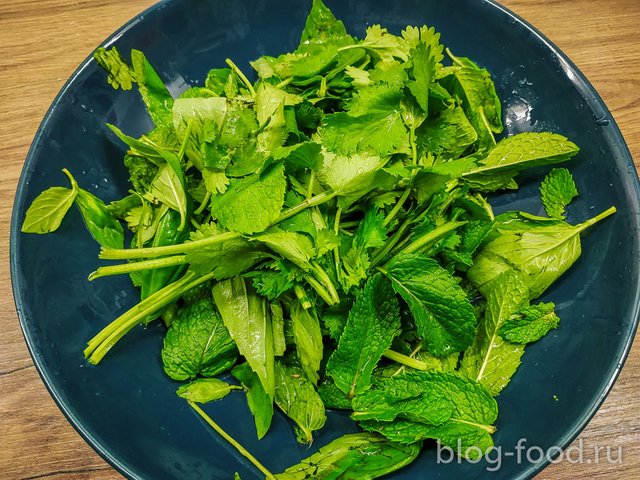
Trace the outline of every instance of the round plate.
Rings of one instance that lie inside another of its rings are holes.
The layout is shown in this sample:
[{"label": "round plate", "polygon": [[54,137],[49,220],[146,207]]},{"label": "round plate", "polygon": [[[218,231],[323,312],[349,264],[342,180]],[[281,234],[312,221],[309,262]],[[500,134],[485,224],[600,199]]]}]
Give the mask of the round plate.
[{"label": "round plate", "polygon": [[[541,300],[555,302],[562,321],[560,328],[527,349],[521,366],[510,385],[498,398],[500,413],[494,442],[505,452],[513,452],[519,438],[526,438],[526,447],[567,447],[591,418],[610,389],[629,350],[637,324],[639,300],[639,187],[635,168],[620,133],[602,100],[575,66],[540,33],[496,3],[474,0],[441,1],[435,0],[330,0],[326,2],[352,33],[361,36],[368,24],[381,23],[396,34],[408,24],[436,26],[445,45],[458,55],[470,57],[491,72],[503,103],[506,135],[526,131],[551,131],[565,134],[583,149],[569,165],[581,194],[569,208],[568,220],[575,224],[615,204],[619,213],[593,228],[583,240],[583,257]],[[126,277],[87,282],[87,275],[96,268],[98,247],[87,233],[75,208],[57,232],[43,237],[19,233],[26,208],[44,188],[67,183],[60,169],[68,166],[81,185],[107,201],[122,197],[128,189],[128,176],[121,160],[124,149],[104,125],[109,121],[135,137],[152,126],[136,93],[116,91],[107,85],[105,74],[90,57],[80,66],[61,91],[43,121],[27,157],[16,196],[11,231],[11,268],[15,299],[24,334],[35,363],[54,400],[81,434],[112,466],[133,479],[199,479],[230,478],[236,470],[244,480],[260,477],[254,469],[199,419],[175,393],[177,385],[163,374],[160,357],[164,327],[158,324],[134,330],[119,343],[98,367],[89,366],[81,355],[85,342],[106,324],[135,303],[138,295]],[[174,95],[203,79],[209,68],[222,66],[227,55],[248,72],[248,61],[264,54],[276,54],[295,49],[310,3],[297,0],[176,0],[160,3],[120,29],[104,45],[116,45],[122,53],[134,48],[144,51]],[[208,413],[276,473],[356,426],[344,414],[332,413],[311,450],[297,443],[289,423],[278,414],[272,430],[262,442],[256,440],[253,422],[241,393],[207,406]],[[416,462],[389,478],[481,478],[493,464],[437,463],[434,450],[424,452]],[[529,174],[518,192],[492,198],[498,212],[510,208],[542,213],[537,190],[541,175]],[[532,452],[533,462],[502,454],[500,470],[501,478],[530,478],[549,462]]]}]

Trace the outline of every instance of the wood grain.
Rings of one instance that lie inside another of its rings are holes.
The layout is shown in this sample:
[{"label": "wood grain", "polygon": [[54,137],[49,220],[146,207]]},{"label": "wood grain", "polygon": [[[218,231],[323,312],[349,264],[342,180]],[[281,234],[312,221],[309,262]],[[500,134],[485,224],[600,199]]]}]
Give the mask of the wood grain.
[{"label": "wood grain", "polygon": [[[126,21],[152,4],[153,0],[16,0],[0,3],[0,215],[0,392],[0,479],[33,479],[110,480],[122,478],[87,445],[67,422],[45,390],[26,349],[12,301],[8,267],[10,214],[17,181],[31,140],[45,112],[60,88],[79,63],[107,36]],[[640,2],[636,0],[504,0],[503,4],[536,26],[570,57],[592,82],[609,107],[620,127],[637,165],[640,157]],[[539,479],[613,478],[627,480],[640,478],[640,424],[637,413],[640,407],[640,340],[636,342],[618,381],[604,405],[579,438],[585,447],[585,462],[581,464],[560,463],[552,465],[539,475]],[[624,448],[622,464],[594,463],[593,448],[598,445]]]}]

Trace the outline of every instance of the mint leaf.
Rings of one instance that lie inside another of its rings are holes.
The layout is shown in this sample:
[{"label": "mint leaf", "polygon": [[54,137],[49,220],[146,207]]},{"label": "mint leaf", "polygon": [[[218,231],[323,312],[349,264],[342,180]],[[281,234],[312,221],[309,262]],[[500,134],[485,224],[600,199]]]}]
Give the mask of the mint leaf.
[{"label": "mint leaf", "polygon": [[300,47],[312,44],[323,44],[335,42],[337,39],[348,36],[343,22],[337,19],[334,15],[324,4],[321,0],[313,0],[312,7],[307,17],[304,29],[300,39]]},{"label": "mint leaf", "polygon": [[508,271],[499,275],[486,295],[487,303],[485,316],[480,322],[477,335],[474,344],[465,352],[461,365],[461,372],[485,385],[494,396],[499,394],[507,385],[520,363],[520,359],[524,351],[524,347],[504,340],[498,333],[510,316],[519,310],[529,300],[529,293],[522,275],[513,271]]},{"label": "mint leaf", "polygon": [[458,351],[462,351],[472,343],[476,327],[476,320],[472,306],[455,278],[434,260],[419,254],[397,255],[384,267],[385,273],[390,279],[394,289],[406,301],[414,316],[418,333],[428,351],[437,356],[445,356]]},{"label": "mint leaf", "polygon": [[512,176],[522,169],[559,163],[567,160],[578,154],[579,148],[565,137],[557,134],[551,133],[524,132],[504,139],[494,146],[481,161],[478,167],[464,174],[464,178],[476,181],[487,177],[491,174],[503,174]]},{"label": "mint leaf", "polygon": [[543,205],[548,215],[553,218],[564,219],[565,208],[578,194],[575,183],[570,172],[564,168],[555,168],[549,172],[543,181],[540,187],[540,192]]},{"label": "mint leaf", "polygon": [[[477,446],[484,453],[493,446],[491,435],[495,430],[494,424],[498,414],[497,404],[487,389],[480,384],[455,373],[433,372],[414,372],[401,375],[399,389],[394,384],[394,378],[386,380],[383,389],[387,394],[386,398],[380,398],[384,403],[373,406],[380,411],[387,410],[385,417],[397,412],[400,417],[409,417],[415,420],[405,419],[397,419],[393,422],[370,420],[359,421],[360,426],[366,430],[379,432],[390,440],[404,444],[409,444],[426,439],[436,439],[442,444],[456,450],[460,447],[459,455],[463,456],[469,447]],[[412,398],[406,393],[405,386],[416,392],[416,396]],[[473,459],[479,456],[477,451],[469,450],[470,458]],[[360,406],[357,396],[354,400],[354,410]],[[366,405],[370,404],[365,397],[361,402]],[[357,418],[359,414],[355,413],[353,417]]]},{"label": "mint leaf", "polygon": [[318,430],[323,427],[326,421],[326,415],[324,406],[313,385],[307,378],[302,369],[297,366],[286,364],[280,361],[276,361],[275,370],[276,377],[275,400],[277,406],[290,418],[295,422],[303,434],[298,440],[310,444],[313,440],[312,432]]},{"label": "mint leaf", "polygon": [[236,347],[209,293],[201,296],[191,303],[186,305],[178,310],[165,337],[162,352],[162,358],[164,369],[167,375],[175,380],[181,380],[192,379],[199,375],[211,377],[223,372],[232,367],[238,357]]},{"label": "mint leaf", "polygon": [[368,280],[363,290],[356,295],[356,301],[349,314],[347,322],[336,349],[329,358],[327,365],[327,375],[331,376],[337,385],[349,398],[370,388],[372,372],[382,355],[390,346],[393,338],[400,332],[399,305],[389,284],[382,275],[376,274]]},{"label": "mint leaf", "polygon": [[254,419],[258,439],[262,439],[269,429],[272,419],[274,410],[273,407],[273,401],[264,389],[257,375],[246,362],[233,368],[232,375],[241,382],[247,392],[247,402]]},{"label": "mint leaf", "polygon": [[244,278],[237,277],[216,283],[213,288],[213,297],[222,319],[230,334],[236,343],[240,354],[244,356],[253,371],[257,374],[266,393],[273,399],[275,390],[274,353],[273,336],[269,306],[265,298],[258,295],[251,286],[247,284]]},{"label": "mint leaf", "polygon": [[283,206],[286,186],[283,164],[276,164],[260,174],[255,174],[239,179],[232,179],[226,194],[214,196],[211,201],[211,212],[226,229],[246,234],[264,231],[277,219]]},{"label": "mint leaf", "polygon": [[422,444],[403,445],[391,442],[378,435],[362,432],[342,436],[322,447],[319,451],[303,460],[298,464],[288,468],[282,473],[274,476],[279,480],[303,480],[311,478],[328,480],[337,478],[367,480],[377,478],[393,472],[409,464],[415,460],[420,452]]},{"label": "mint leaf", "polygon": [[312,242],[306,236],[299,233],[281,230],[277,228],[273,228],[266,232],[255,236],[251,239],[265,244],[269,248],[305,271],[311,269],[310,261],[314,254]]},{"label": "mint leaf", "polygon": [[107,79],[109,84],[115,89],[132,90],[132,85],[135,81],[129,66],[120,54],[116,47],[112,47],[108,50],[103,47],[99,47],[93,55],[94,60],[106,71],[108,75]]},{"label": "mint leaf", "polygon": [[221,380],[214,378],[206,378],[204,379],[198,379],[191,382],[178,388],[177,395],[188,400],[199,403],[206,403],[224,398],[233,390],[240,389],[241,387],[229,384]]},{"label": "mint leaf", "polygon": [[523,308],[512,315],[505,321],[498,331],[499,335],[504,339],[512,343],[524,344],[536,342],[551,330],[557,328],[560,320],[554,310],[555,305],[552,303],[538,303],[540,304],[530,306]]},{"label": "mint leaf", "polygon": [[70,189],[62,187],[51,187],[43,192],[35,199],[27,210],[21,231],[25,233],[34,233],[43,234],[52,232],[57,230],[69,209],[73,204],[78,194],[77,189]]}]

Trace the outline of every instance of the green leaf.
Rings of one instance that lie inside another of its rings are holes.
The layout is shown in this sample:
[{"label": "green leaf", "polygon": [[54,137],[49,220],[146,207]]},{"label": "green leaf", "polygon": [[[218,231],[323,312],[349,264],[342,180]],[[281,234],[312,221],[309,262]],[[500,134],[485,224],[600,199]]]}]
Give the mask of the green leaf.
[{"label": "green leaf", "polygon": [[138,85],[140,93],[150,115],[155,125],[170,125],[172,120],[172,109],[174,100],[161,79],[141,51],[135,50],[131,50],[132,72]]},{"label": "green leaf", "polygon": [[360,115],[366,115],[370,114],[379,115],[391,115],[397,112],[400,107],[400,103],[403,98],[402,84],[393,84],[382,82],[358,89],[347,106],[348,111],[350,116],[356,117]]},{"label": "green leaf", "polygon": [[82,215],[85,225],[92,236],[101,246],[119,249],[124,247],[124,232],[122,226],[118,220],[112,216],[104,202],[88,191],[78,188],[78,194],[76,198],[76,203]]},{"label": "green leaf", "polygon": [[220,314],[216,308],[208,291],[192,302],[179,309],[165,337],[162,352],[162,358],[164,369],[167,375],[175,380],[185,380],[193,378],[199,375],[210,377],[217,375],[231,368],[235,363],[237,356],[236,346],[222,320]]},{"label": "green leaf", "polygon": [[185,385],[180,386],[176,392],[178,396],[191,401],[199,403],[206,403],[221,399],[228,395],[232,390],[241,389],[241,387],[229,384],[221,380],[214,378],[205,378],[195,380]]},{"label": "green leaf", "polygon": [[265,391],[270,397],[274,399],[275,386],[273,337],[269,305],[265,298],[258,295],[251,286],[247,284],[244,278],[236,277],[216,283],[213,288],[213,297],[222,317],[224,323],[235,342],[241,355],[243,355],[252,369],[258,376]]},{"label": "green leaf", "polygon": [[[203,246],[198,249],[190,249],[186,254],[186,260],[195,272],[203,274],[213,272],[215,279],[220,280],[236,276],[244,272],[266,256],[255,244],[244,238],[235,238],[222,242]],[[223,232],[215,223],[203,224],[196,230],[190,234],[190,240],[194,241],[212,237],[222,234]]]},{"label": "green leaf", "polygon": [[370,480],[381,477],[400,469],[413,462],[421,451],[422,444],[403,445],[391,442],[378,435],[361,432],[342,436],[323,447],[319,451],[303,460],[299,464],[289,467],[282,473],[274,476],[279,480],[306,480],[312,478],[317,480],[346,479]]},{"label": "green leaf", "polygon": [[313,0],[312,7],[307,17],[304,29],[301,36],[300,43],[300,47],[312,44],[324,44],[334,42],[336,38],[344,37],[348,37],[344,24],[334,16],[332,12],[327,8],[321,0]]},{"label": "green leaf", "polygon": [[341,198],[341,206],[345,208],[378,186],[378,179],[380,174],[385,174],[381,171],[387,160],[376,156],[365,154],[355,154],[348,156],[339,155],[325,151],[322,169],[318,172],[317,177],[322,184],[334,190]]},{"label": "green leaf", "polygon": [[315,311],[311,309],[306,310],[301,306],[300,302],[294,302],[291,306],[291,316],[293,337],[296,348],[298,358],[303,369],[307,376],[313,384],[317,384],[319,377],[318,373],[323,356],[323,340],[319,321]]},{"label": "green leaf", "polygon": [[[405,444],[427,439],[437,439],[441,444],[457,450],[460,446],[459,455],[463,456],[468,447],[478,447],[484,454],[494,445],[491,435],[495,430],[494,424],[498,413],[497,403],[486,388],[474,381],[455,373],[435,372],[413,372],[385,380],[383,390],[387,395],[381,395],[381,390],[372,390],[371,398],[362,400],[354,399],[354,408],[358,411],[356,405],[371,406],[381,412],[388,410],[383,416],[387,418],[395,411],[401,411],[400,417],[409,417],[413,419],[397,418],[393,422],[370,420],[359,421],[360,426],[366,430],[379,432],[390,440]],[[479,458],[478,452],[470,450],[470,458]],[[412,399],[404,388],[409,388],[416,394]],[[378,398],[384,403],[380,405],[370,404]],[[358,418],[359,413],[355,413],[353,417]],[[429,422],[428,417],[437,422]]]},{"label": "green leaf", "polygon": [[106,71],[108,75],[107,79],[109,84],[115,89],[121,88],[126,91],[132,89],[132,85],[135,81],[129,66],[120,54],[116,47],[112,47],[108,50],[103,47],[99,47],[94,54],[93,57],[98,64]]},{"label": "green leaf", "polygon": [[273,401],[263,388],[259,378],[247,363],[234,367],[231,373],[234,377],[239,380],[247,391],[247,400],[249,408],[253,415],[258,439],[262,439],[269,429],[272,419],[274,410],[273,407]]},{"label": "green leaf", "polygon": [[554,310],[555,305],[552,303],[538,303],[540,304],[525,307],[515,313],[507,319],[497,332],[503,339],[512,343],[525,344],[535,342],[544,336],[552,329],[557,328],[560,320]]},{"label": "green leaf", "polygon": [[578,259],[581,253],[580,233],[597,220],[589,221],[575,227],[561,221],[545,219],[541,221],[530,221],[521,216],[522,220],[505,226],[498,223],[496,227],[499,235],[486,244],[475,259],[474,264],[467,273],[468,278],[484,296],[493,288],[492,284],[501,273],[513,269],[523,274],[532,299],[538,297]]},{"label": "green leaf", "polygon": [[524,347],[505,341],[498,333],[507,320],[528,301],[529,293],[522,275],[513,271],[507,271],[498,277],[486,295],[487,303],[485,315],[479,324],[478,331],[474,344],[465,352],[461,365],[461,372],[485,385],[494,396],[499,394],[507,385],[520,363],[520,359],[524,351]]},{"label": "green leaf", "polygon": [[327,150],[340,155],[371,154],[383,157],[395,153],[406,153],[410,152],[408,130],[405,128],[400,109],[390,114],[366,114],[355,117],[343,112],[334,113],[325,117],[318,132],[322,144]]},{"label": "green leaf", "polygon": [[304,169],[310,169],[316,171],[321,168],[323,159],[321,152],[321,146],[317,143],[309,141],[299,143],[289,146],[276,148],[272,153],[274,160],[283,160],[287,171],[298,171]]},{"label": "green leaf", "polygon": [[317,390],[319,395],[323,402],[326,408],[331,409],[348,410],[352,410],[351,404],[352,400],[347,398],[344,394],[335,384],[331,379],[325,377],[320,384]]},{"label": "green leaf", "polygon": [[565,137],[557,134],[550,133],[524,132],[504,139],[494,146],[481,161],[478,167],[464,174],[463,177],[472,180],[496,174],[508,174],[512,176],[519,171],[528,168],[549,165],[563,162],[573,157],[579,152],[579,148]]},{"label": "green leaf", "polygon": [[397,255],[385,267],[385,274],[391,279],[394,290],[407,302],[414,316],[419,336],[422,338],[428,351],[437,356],[445,356],[464,349],[471,345],[475,334],[476,320],[472,306],[455,278],[434,260],[419,254]]},{"label": "green leaf", "polygon": [[347,322],[336,349],[332,354],[327,363],[327,375],[333,378],[336,385],[350,398],[357,394],[362,393],[370,387],[372,372],[382,355],[390,346],[394,337],[400,333],[399,305],[391,287],[381,274],[376,274],[368,280],[363,290],[356,294],[356,301],[349,314]]},{"label": "green leaf", "polygon": [[251,278],[254,287],[259,294],[264,296],[271,300],[274,300],[287,291],[293,288],[296,281],[299,280],[300,272],[296,267],[283,261],[274,261],[268,268],[250,272],[244,275]]},{"label": "green leaf", "polygon": [[326,421],[326,415],[324,406],[313,385],[307,378],[301,368],[276,361],[275,369],[276,377],[275,400],[277,406],[298,425],[303,435],[302,440],[309,444],[313,441],[312,432],[318,430],[323,427]]},{"label": "green leaf", "polygon": [[417,129],[416,133],[418,142],[423,145],[427,152],[437,155],[445,155],[452,158],[460,156],[465,150],[476,142],[478,137],[476,132],[466,116],[463,109],[459,106],[455,106],[441,111],[437,116],[433,116],[429,118]]},{"label": "green leaf", "polygon": [[70,189],[62,187],[51,187],[43,192],[35,199],[27,210],[21,231],[25,233],[34,233],[43,234],[52,232],[57,230],[69,209],[75,200],[78,194],[77,189]]},{"label": "green leaf", "polygon": [[226,193],[212,198],[211,203],[211,212],[225,228],[245,234],[249,234],[264,231],[279,217],[284,201],[284,196],[286,189],[286,182],[283,164],[276,164],[260,174],[255,174],[239,179],[233,179]]},{"label": "green leaf", "polygon": [[288,231],[284,231],[274,228],[266,232],[252,237],[252,240],[263,243],[275,252],[305,271],[311,268],[309,261],[314,255],[312,242],[306,236],[299,233]]},{"label": "green leaf", "polygon": [[565,168],[554,168],[547,174],[540,187],[540,191],[542,202],[547,213],[551,217],[561,219],[565,219],[565,208],[578,194],[575,183],[570,172]]},{"label": "green leaf", "polygon": [[183,230],[186,226],[188,213],[188,198],[183,183],[171,166],[167,164],[160,169],[151,184],[150,189],[150,193],[161,202],[180,214],[181,220],[179,230]]},{"label": "green leaf", "polygon": [[302,97],[297,95],[288,93],[283,90],[266,83],[261,83],[256,93],[255,102],[255,109],[258,122],[261,127],[265,126],[258,135],[258,145],[264,152],[269,152],[283,145],[288,135],[284,111],[286,105],[290,106],[302,102]]},{"label": "green leaf", "polygon": [[419,42],[415,47],[410,50],[410,60],[412,63],[412,75],[413,79],[406,84],[409,90],[422,110],[428,115],[429,109],[428,105],[430,85],[435,76],[436,58],[430,46],[423,42]]}]

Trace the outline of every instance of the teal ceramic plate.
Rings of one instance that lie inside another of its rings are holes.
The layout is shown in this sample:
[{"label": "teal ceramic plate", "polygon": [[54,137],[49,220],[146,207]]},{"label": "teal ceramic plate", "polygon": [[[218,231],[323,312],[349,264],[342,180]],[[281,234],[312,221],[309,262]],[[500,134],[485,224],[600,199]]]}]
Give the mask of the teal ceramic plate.
[{"label": "teal ceramic plate", "polygon": [[[563,322],[556,332],[528,348],[518,374],[498,399],[501,412],[494,441],[504,452],[513,451],[518,439],[525,437],[527,446],[566,447],[591,418],[608,393],[627,355],[637,324],[639,300],[639,191],[637,175],[625,143],[607,108],[587,80],[559,50],[526,22],[489,0],[393,0],[330,0],[326,1],[351,32],[362,35],[367,24],[382,23],[396,33],[408,24],[431,24],[442,33],[443,42],[460,55],[469,56],[492,72],[502,102],[507,135],[523,131],[559,131],[573,140],[583,149],[571,165],[581,195],[569,209],[568,220],[574,224],[614,204],[620,213],[594,228],[584,240],[583,257],[542,299],[555,302]],[[205,426],[175,394],[176,385],[163,374],[159,357],[164,329],[159,325],[137,329],[120,342],[98,368],[87,365],[82,356],[83,345],[106,323],[135,303],[137,295],[126,278],[109,278],[89,283],[85,278],[96,267],[98,249],[75,212],[67,218],[59,231],[49,236],[23,235],[19,230],[27,206],[42,189],[65,183],[60,169],[68,166],[83,184],[105,200],[120,198],[127,189],[127,175],[121,161],[123,150],[104,126],[107,121],[136,136],[151,127],[142,104],[130,93],[112,90],[95,61],[87,59],[67,82],[46,115],[30,149],[18,187],[11,230],[11,267],[16,305],[29,349],[45,384],[65,415],[84,437],[106,460],[127,477],[142,479],[201,479],[230,478],[236,470],[245,480],[259,477],[249,464]],[[289,51],[296,45],[310,2],[295,0],[176,0],[159,3],[120,29],[103,44],[117,46],[123,53],[135,47],[145,52],[175,95],[203,77],[211,66],[221,66],[228,55],[242,65],[262,54]],[[242,396],[231,396],[206,408],[224,427],[273,471],[280,471],[310,453],[297,443],[290,425],[280,416],[265,441],[256,442],[253,423]],[[436,464],[434,452],[426,451],[413,465],[389,477],[398,479],[529,478],[542,469],[549,460],[522,461],[504,454],[499,472],[490,474],[487,463]],[[492,198],[497,210],[519,208],[533,213],[541,212],[537,190],[540,177],[532,174],[517,193]],[[313,445],[314,450],[355,427],[346,416],[333,412]]]}]

